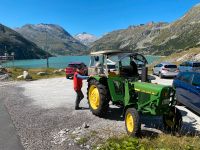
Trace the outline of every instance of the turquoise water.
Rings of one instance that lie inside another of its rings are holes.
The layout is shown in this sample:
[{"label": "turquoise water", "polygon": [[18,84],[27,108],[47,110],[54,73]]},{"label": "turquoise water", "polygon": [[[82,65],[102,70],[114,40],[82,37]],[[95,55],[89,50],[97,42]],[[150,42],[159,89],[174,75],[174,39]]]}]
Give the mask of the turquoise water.
[{"label": "turquoise water", "polygon": [[[57,57],[53,57],[49,58],[49,67],[52,68],[64,68],[69,64],[67,63],[74,62],[83,62],[87,65],[89,65],[90,56],[59,56]],[[29,68],[45,68],[47,66],[46,59],[32,59],[28,60],[17,60],[5,63],[3,66],[8,67],[12,67]],[[155,61],[161,58],[158,56],[153,56],[147,55],[149,56],[145,56],[149,64],[150,64]]]}]

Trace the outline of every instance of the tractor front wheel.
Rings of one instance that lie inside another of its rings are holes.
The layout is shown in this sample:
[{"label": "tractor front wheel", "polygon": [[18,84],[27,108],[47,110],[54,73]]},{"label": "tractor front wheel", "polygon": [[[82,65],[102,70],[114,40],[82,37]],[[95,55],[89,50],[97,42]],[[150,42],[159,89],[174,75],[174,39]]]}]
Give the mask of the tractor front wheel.
[{"label": "tractor front wheel", "polygon": [[139,115],[138,111],[134,108],[129,108],[126,110],[125,117],[125,122],[126,130],[128,134],[128,135],[133,137],[138,136],[139,133],[141,128],[140,125],[141,127],[139,119]]},{"label": "tractor front wheel", "polygon": [[180,110],[175,107],[173,107],[167,115],[163,115],[163,121],[165,130],[169,131],[167,132],[175,133],[180,131],[182,124],[182,116]]},{"label": "tractor front wheel", "polygon": [[98,81],[94,79],[93,79],[89,81],[88,85],[88,89],[87,92],[88,90],[87,96],[88,94],[88,100],[90,109],[94,115],[96,115],[100,117],[102,117],[107,113],[109,106],[109,101],[108,96],[107,87],[102,84]]}]

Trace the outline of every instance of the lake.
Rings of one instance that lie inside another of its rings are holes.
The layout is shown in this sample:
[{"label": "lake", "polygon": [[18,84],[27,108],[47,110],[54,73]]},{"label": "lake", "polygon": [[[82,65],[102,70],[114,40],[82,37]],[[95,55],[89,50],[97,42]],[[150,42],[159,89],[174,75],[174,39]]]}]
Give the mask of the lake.
[{"label": "lake", "polygon": [[[69,64],[67,63],[74,62],[83,62],[88,65],[89,65],[90,56],[58,56],[56,57],[50,57],[49,60],[49,67],[52,68],[64,68]],[[12,67],[29,68],[45,68],[47,66],[46,59],[31,59],[29,60],[17,60],[8,62],[3,64],[3,66],[8,67]],[[149,64],[150,64],[159,59],[160,59],[160,56],[155,56],[147,55],[149,56],[145,56]]]}]

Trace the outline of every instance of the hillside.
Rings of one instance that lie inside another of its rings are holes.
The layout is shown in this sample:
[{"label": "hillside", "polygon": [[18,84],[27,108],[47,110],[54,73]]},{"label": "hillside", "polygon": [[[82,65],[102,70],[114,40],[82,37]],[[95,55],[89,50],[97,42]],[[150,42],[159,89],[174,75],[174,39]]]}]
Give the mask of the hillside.
[{"label": "hillside", "polygon": [[[36,24],[38,25],[27,24],[20,28],[16,28],[15,30],[21,34],[26,38],[35,43],[41,48],[44,49],[52,54],[58,55],[79,54],[86,53],[87,47],[74,38],[66,31],[61,27],[57,25],[51,24]],[[46,46],[47,44],[47,48]]]},{"label": "hillside", "polygon": [[13,30],[1,24],[0,25],[0,55],[4,55],[5,51],[6,52],[10,54],[12,53],[10,52],[14,52],[15,54],[15,59],[34,59],[45,58],[47,55],[51,56],[51,55],[44,51],[40,49],[37,45],[30,41],[29,41],[22,36],[20,34]]},{"label": "hillside", "polygon": [[74,36],[74,38],[78,40],[85,45],[90,46],[90,44],[98,39],[96,36],[85,32],[81,33],[80,33]]},{"label": "hillside", "polygon": [[191,60],[192,61],[200,61],[200,48],[193,48],[183,51],[174,53],[162,59],[162,61],[168,61],[173,62],[178,64],[182,62]]},{"label": "hillside", "polygon": [[175,52],[179,52],[189,48],[200,47],[200,5],[196,5],[181,18],[174,22],[169,24],[165,23],[157,23],[151,22],[146,24],[142,24],[137,26],[131,26],[126,29],[119,30],[111,32],[104,36],[100,39],[96,41],[92,44],[92,50],[109,49],[126,49],[131,50],[138,51],[145,54],[165,55],[169,55]]}]

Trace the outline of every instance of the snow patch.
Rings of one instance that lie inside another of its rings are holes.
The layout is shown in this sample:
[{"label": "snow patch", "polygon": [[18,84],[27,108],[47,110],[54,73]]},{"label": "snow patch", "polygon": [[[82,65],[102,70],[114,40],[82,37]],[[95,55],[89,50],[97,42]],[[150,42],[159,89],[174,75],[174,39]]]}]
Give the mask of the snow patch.
[{"label": "snow patch", "polygon": [[97,40],[98,38],[95,36],[91,34],[85,33],[81,33],[74,36],[74,38],[75,38],[84,44],[87,45]]},{"label": "snow patch", "polygon": [[195,7],[200,7],[200,3],[199,3],[194,6]]}]

